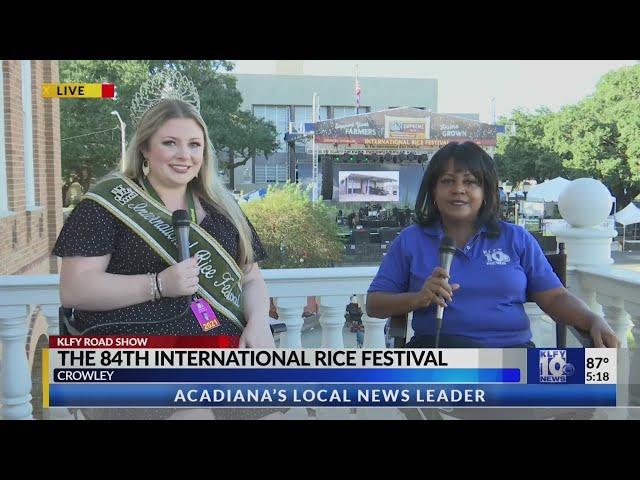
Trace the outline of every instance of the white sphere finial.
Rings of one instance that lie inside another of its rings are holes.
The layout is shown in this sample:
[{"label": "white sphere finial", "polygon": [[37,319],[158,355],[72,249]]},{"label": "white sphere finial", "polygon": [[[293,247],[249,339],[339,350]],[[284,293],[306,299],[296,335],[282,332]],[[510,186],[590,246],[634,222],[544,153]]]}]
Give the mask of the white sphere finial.
[{"label": "white sphere finial", "polygon": [[564,220],[575,227],[589,227],[601,225],[608,218],[612,205],[612,200],[611,193],[603,183],[591,178],[581,178],[573,181],[563,190],[559,197],[558,206],[560,213]]}]

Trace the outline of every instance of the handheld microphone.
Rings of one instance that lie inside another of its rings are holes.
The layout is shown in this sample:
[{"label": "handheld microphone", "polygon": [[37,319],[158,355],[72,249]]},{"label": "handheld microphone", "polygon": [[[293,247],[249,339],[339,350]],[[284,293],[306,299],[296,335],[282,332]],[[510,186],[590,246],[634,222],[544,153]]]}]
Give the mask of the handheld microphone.
[{"label": "handheld microphone", "polygon": [[[86,335],[88,331],[93,331],[106,326],[107,331],[103,333],[94,333],[94,335],[110,335],[108,328],[117,325],[125,326],[124,335],[134,335],[140,332],[136,329],[138,322],[130,322],[126,321],[105,323],[94,325],[82,331],[78,330],[70,324],[70,319],[71,309],[65,309],[61,307],[60,317],[61,329],[63,332],[63,322],[65,331],[73,335]],[[189,252],[189,232],[190,224],[188,212],[184,210],[175,210],[172,216],[172,224],[176,237],[176,241],[178,249],[178,257],[180,262],[190,257]],[[189,309],[188,304],[186,309],[180,314],[172,318],[145,322],[145,325],[160,324],[173,321],[183,317]],[[186,296],[185,299],[189,300],[191,296]]]},{"label": "handheld microphone", "polygon": [[[449,274],[452,262],[456,249],[454,240],[448,236],[444,236],[441,241],[439,251],[440,266],[446,271],[447,275]],[[439,340],[443,317],[444,307],[438,305],[436,315],[436,331],[435,348],[439,348]]]},{"label": "handheld microphone", "polygon": [[175,210],[172,215],[172,223],[176,237],[176,241],[178,249],[178,258],[180,262],[190,258],[189,251],[189,234],[190,222],[188,212],[185,210]]}]

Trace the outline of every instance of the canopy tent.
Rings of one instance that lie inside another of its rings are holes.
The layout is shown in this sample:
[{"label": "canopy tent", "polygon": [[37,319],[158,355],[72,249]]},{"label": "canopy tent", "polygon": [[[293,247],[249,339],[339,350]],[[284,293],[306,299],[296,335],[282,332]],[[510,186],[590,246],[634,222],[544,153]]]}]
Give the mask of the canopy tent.
[{"label": "canopy tent", "polygon": [[[623,252],[626,241],[626,226],[633,224],[640,223],[640,209],[631,201],[626,207],[615,214],[615,221],[623,225],[623,241],[622,246]],[[633,242],[637,242],[634,239]]]},{"label": "canopy tent", "polygon": [[551,180],[548,180],[540,184],[534,186],[527,192],[527,200],[542,200],[546,202],[558,202],[559,196],[566,186],[572,182],[562,177],[557,177]]},{"label": "canopy tent", "polygon": [[267,193],[267,189],[265,188],[261,188],[257,190],[247,194],[242,197],[242,199],[248,202],[249,201],[255,200],[263,198],[266,194]]},{"label": "canopy tent", "polygon": [[525,196],[523,191],[511,191],[509,194],[508,198],[511,199],[524,199]]},{"label": "canopy tent", "polygon": [[640,209],[631,201],[626,207],[615,214],[615,221],[625,226],[637,223],[640,223]]}]

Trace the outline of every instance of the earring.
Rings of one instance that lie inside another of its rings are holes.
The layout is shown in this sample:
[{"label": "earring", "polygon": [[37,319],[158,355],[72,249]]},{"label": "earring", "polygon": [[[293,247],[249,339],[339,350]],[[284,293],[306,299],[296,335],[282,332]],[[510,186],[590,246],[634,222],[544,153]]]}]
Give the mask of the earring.
[{"label": "earring", "polygon": [[149,173],[150,170],[148,161],[149,160],[145,159],[142,165],[142,170],[144,177],[147,177]]}]

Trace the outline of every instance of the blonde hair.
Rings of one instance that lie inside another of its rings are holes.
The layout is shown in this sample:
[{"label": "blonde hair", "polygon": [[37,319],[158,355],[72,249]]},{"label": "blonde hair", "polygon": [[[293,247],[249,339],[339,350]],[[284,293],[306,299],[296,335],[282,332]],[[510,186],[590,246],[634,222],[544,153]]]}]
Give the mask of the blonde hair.
[{"label": "blonde hair", "polygon": [[198,175],[190,183],[194,192],[211,204],[232,223],[239,233],[239,265],[253,263],[255,256],[251,241],[252,233],[247,220],[235,199],[224,185],[216,174],[210,175],[209,165],[217,172],[217,162],[214,155],[206,124],[197,110],[191,105],[180,100],[164,100],[147,111],[139,121],[136,131],[127,148],[123,169],[123,174],[132,179],[140,181],[144,178],[142,167],[144,160],[142,149],[146,150],[150,139],[166,121],[176,118],[185,118],[195,120],[203,130],[204,138],[204,149],[203,162]]}]

